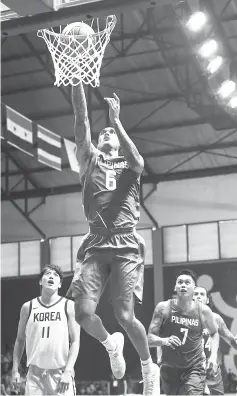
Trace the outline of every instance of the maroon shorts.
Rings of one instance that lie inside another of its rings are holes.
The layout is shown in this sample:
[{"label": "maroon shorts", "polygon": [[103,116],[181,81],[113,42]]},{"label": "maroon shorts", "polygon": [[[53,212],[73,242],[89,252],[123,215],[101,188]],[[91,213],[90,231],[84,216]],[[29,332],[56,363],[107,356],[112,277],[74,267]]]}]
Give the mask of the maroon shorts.
[{"label": "maroon shorts", "polygon": [[108,233],[107,229],[92,229],[84,238],[78,252],[77,259],[77,265],[71,285],[66,295],[75,299],[79,297],[87,298],[98,302],[108,280],[110,287],[110,294],[112,302],[118,299],[125,301],[130,301],[134,294],[138,302],[142,302],[144,274],[144,267],[145,245],[143,238],[132,229],[125,233],[126,230],[112,230]]},{"label": "maroon shorts", "polygon": [[218,369],[216,374],[214,375],[207,371],[206,383],[209,389],[211,395],[224,395],[224,389],[222,375],[220,366],[218,366]]},{"label": "maroon shorts", "polygon": [[160,370],[161,383],[165,394],[168,395],[203,395],[205,386],[206,372],[203,364],[198,364],[195,366],[190,368],[184,369],[161,365]]}]

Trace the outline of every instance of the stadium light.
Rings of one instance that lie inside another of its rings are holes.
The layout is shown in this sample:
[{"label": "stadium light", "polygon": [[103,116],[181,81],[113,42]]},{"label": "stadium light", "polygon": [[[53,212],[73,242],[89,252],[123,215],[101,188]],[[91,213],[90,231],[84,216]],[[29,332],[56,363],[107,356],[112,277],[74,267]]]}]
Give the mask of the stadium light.
[{"label": "stadium light", "polygon": [[202,45],[199,50],[199,54],[204,58],[207,58],[211,56],[216,52],[218,48],[218,44],[216,40],[210,39],[212,40],[209,40]]},{"label": "stadium light", "polygon": [[218,93],[221,97],[225,99],[226,98],[231,95],[234,91],[236,87],[236,85],[234,81],[230,80],[225,80],[227,81],[224,81],[218,91]]},{"label": "stadium light", "polygon": [[223,63],[223,59],[222,56],[216,56],[215,58],[210,61],[207,67],[207,71],[211,74],[213,74],[217,72],[220,67],[221,67]]},{"label": "stadium light", "polygon": [[232,109],[237,108],[237,96],[234,97],[230,100],[228,104],[229,104],[229,105]]},{"label": "stadium light", "polygon": [[188,21],[186,25],[190,31],[196,32],[200,31],[207,21],[207,15],[202,12],[194,12],[196,13],[192,14]]}]

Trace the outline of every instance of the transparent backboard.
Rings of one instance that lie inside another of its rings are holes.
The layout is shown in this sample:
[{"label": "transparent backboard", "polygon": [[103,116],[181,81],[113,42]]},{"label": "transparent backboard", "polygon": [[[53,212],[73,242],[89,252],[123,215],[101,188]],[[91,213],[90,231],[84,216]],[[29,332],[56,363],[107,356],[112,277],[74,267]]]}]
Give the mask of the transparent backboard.
[{"label": "transparent backboard", "polygon": [[78,5],[93,3],[98,2],[96,3],[101,2],[105,0],[52,0],[53,2],[53,7],[55,11],[66,7],[70,7]]},{"label": "transparent backboard", "polygon": [[65,25],[74,22],[84,21],[88,18],[98,18],[119,14],[126,9],[135,9],[137,8],[146,10],[150,5],[154,5],[156,1],[159,2],[165,0],[2,0],[0,4],[2,3],[6,6],[1,15],[1,36],[9,36],[28,33],[32,31],[36,31],[43,28],[47,28]]}]

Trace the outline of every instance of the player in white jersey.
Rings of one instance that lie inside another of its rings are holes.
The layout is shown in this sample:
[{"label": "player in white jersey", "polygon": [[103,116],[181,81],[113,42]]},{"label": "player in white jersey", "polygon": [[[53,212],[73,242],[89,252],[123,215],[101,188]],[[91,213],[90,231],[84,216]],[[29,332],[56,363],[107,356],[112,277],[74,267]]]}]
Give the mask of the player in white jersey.
[{"label": "player in white jersey", "polygon": [[54,395],[63,394],[70,396],[75,394],[74,377],[74,367],[79,351],[80,331],[80,327],[75,320],[74,303],[66,298],[59,296],[58,291],[62,284],[63,274],[59,266],[47,265],[43,270],[40,277],[41,292],[40,296],[23,304],[21,310],[17,336],[14,348],[13,359],[12,379],[13,385],[17,388],[20,378],[18,369],[23,352],[26,344],[26,349],[28,372],[27,377],[25,395]]},{"label": "player in white jersey", "polygon": [[[218,350],[218,354],[217,358],[218,364],[218,368],[216,374],[214,375],[207,370],[206,384],[207,386],[205,390],[205,394],[218,395],[224,395],[224,389],[222,376],[221,371],[222,354],[219,346]],[[214,317],[216,321],[218,330],[219,336],[224,340],[231,346],[237,350],[237,338],[235,339],[234,335],[230,332],[225,323],[222,317],[218,314],[213,312]],[[193,299],[201,302],[206,305],[209,305],[209,297],[207,291],[204,287],[196,287],[194,293]],[[204,351],[206,355],[207,359],[208,359],[210,355],[209,338],[209,332],[204,329],[203,340],[204,338]]]}]

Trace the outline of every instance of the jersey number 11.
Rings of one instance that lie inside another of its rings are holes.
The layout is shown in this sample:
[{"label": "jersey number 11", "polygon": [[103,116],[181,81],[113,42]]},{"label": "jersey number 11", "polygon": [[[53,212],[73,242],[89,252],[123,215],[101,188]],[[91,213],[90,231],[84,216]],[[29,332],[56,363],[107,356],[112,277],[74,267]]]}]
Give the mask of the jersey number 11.
[{"label": "jersey number 11", "polygon": [[50,327],[49,326],[47,327],[43,327],[42,330],[42,338],[49,338]]}]

